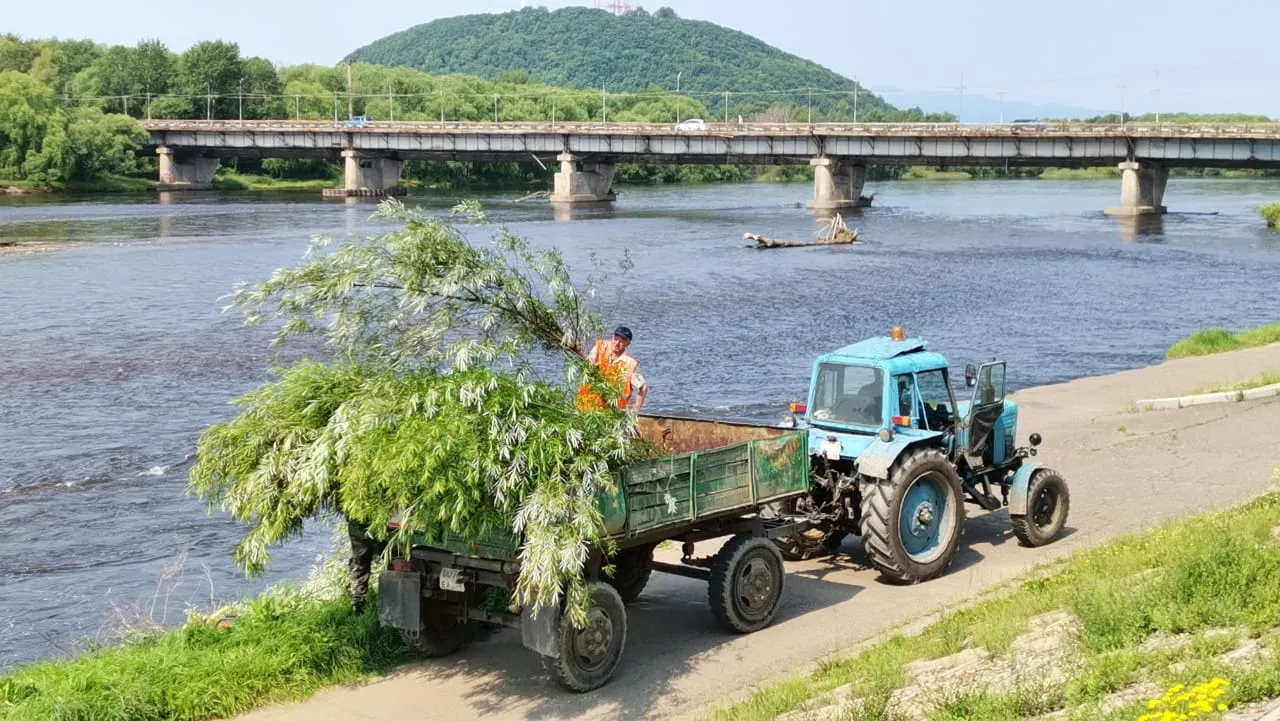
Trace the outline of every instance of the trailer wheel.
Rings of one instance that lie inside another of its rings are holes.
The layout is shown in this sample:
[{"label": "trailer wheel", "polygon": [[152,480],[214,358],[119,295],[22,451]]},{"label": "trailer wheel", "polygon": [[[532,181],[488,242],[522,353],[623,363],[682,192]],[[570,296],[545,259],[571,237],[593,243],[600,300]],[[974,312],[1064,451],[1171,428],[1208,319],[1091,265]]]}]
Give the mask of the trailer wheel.
[{"label": "trailer wheel", "polygon": [[468,639],[471,628],[427,599],[422,600],[422,620],[420,629],[416,635],[401,629],[401,637],[406,646],[423,656],[431,659],[449,655],[457,651]]},{"label": "trailer wheel", "polygon": [[609,681],[623,653],[627,628],[626,612],[621,596],[610,584],[593,582],[587,586],[592,598],[586,627],[579,629],[575,628],[567,615],[561,617],[557,641],[559,653],[558,658],[544,658],[544,662],[559,685],[570,691],[582,693],[596,689]]},{"label": "trailer wheel", "polygon": [[648,545],[626,549],[620,552],[614,557],[615,573],[607,581],[619,594],[624,604],[630,604],[638,597],[645,587],[652,573],[654,546]]},{"label": "trailer wheel", "polygon": [[710,607],[717,621],[728,630],[740,633],[754,632],[768,625],[776,615],[783,588],[785,576],[782,555],[772,541],[749,534],[739,534],[732,537],[713,558],[708,590]]},{"label": "trailer wheel", "polygon": [[1028,515],[1011,516],[1013,530],[1022,545],[1029,547],[1038,547],[1051,542],[1063,528],[1069,511],[1070,497],[1065,479],[1056,471],[1049,469],[1041,469],[1035,473],[1028,489],[1027,505]]},{"label": "trailer wheel", "polygon": [[957,549],[964,519],[960,480],[953,466],[939,449],[922,448],[910,452],[897,462],[891,471],[889,480],[872,483],[866,491],[861,503],[861,533],[864,545],[872,563],[886,579],[914,583],[930,579],[941,574],[951,562]]}]

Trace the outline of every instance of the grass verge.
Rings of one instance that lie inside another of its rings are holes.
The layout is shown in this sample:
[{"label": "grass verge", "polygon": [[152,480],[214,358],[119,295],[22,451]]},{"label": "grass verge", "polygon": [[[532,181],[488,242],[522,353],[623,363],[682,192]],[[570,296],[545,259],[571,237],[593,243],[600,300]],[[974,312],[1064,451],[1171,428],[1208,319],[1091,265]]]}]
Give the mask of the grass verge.
[{"label": "grass verge", "polygon": [[[765,721],[799,708],[835,688],[851,683],[851,697],[864,699],[861,705],[847,708],[838,718],[855,721],[896,719],[890,699],[906,684],[910,662],[943,657],[970,648],[984,648],[994,654],[1006,654],[1034,616],[1063,608],[1080,622],[1074,670],[1061,682],[1007,692],[989,692],[976,673],[968,690],[929,706],[928,719],[1022,719],[1061,709],[1067,719],[1133,720],[1156,709],[1199,702],[1213,693],[1213,707],[1198,718],[1219,719],[1218,704],[1231,707],[1280,695],[1280,536],[1280,491],[1273,491],[1239,508],[1174,523],[1077,554],[1053,566],[1048,573],[1026,580],[1013,592],[946,615],[916,636],[896,635],[853,655],[826,658],[814,671],[764,686],[742,701],[712,711],[712,721]],[[1221,656],[1250,635],[1271,654],[1250,665],[1225,662]],[[1159,691],[1106,705],[1107,696],[1138,683],[1176,690],[1159,701]],[[1182,646],[1142,647],[1154,633],[1190,635]],[[1185,689],[1200,689],[1199,694],[1183,697]],[[1204,633],[1210,629],[1228,629],[1228,633]]]},{"label": "grass verge", "polygon": [[1221,328],[1212,328],[1199,331],[1170,347],[1166,354],[1168,359],[1207,355],[1267,345],[1280,342],[1280,322],[1236,333]]},{"label": "grass verge", "polygon": [[1280,228],[1280,203],[1273,203],[1262,207],[1259,212],[1265,220],[1268,227],[1273,228]]},{"label": "grass verge", "polygon": [[1210,386],[1197,391],[1199,393],[1209,393],[1239,391],[1243,391],[1276,384],[1280,384],[1280,372],[1269,372],[1244,381]]}]

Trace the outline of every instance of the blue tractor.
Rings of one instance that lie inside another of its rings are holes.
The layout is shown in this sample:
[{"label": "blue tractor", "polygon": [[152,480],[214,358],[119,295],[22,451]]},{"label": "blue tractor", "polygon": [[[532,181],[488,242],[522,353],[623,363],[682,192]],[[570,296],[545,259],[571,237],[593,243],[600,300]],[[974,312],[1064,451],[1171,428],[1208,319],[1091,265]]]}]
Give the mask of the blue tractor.
[{"label": "blue tractor", "polygon": [[952,387],[947,358],[927,350],[924,340],[905,337],[900,327],[891,336],[868,339],[819,357],[814,364],[807,403],[794,405],[785,424],[809,429],[810,494],[769,509],[770,514],[807,517],[812,525],[808,531],[776,540],[785,558],[797,560],[833,552],[848,534],[860,535],[871,562],[888,581],[919,582],[943,574],[955,554],[963,527],[965,501],[991,511],[1007,505],[1015,536],[1026,546],[1040,546],[1053,540],[1063,528],[1069,508],[1069,493],[1063,476],[1032,459],[1042,438],[1033,432],[1024,447],[1016,442],[1018,407],[1005,397],[1005,362],[996,360],[965,368],[965,382],[973,397],[959,402]]}]

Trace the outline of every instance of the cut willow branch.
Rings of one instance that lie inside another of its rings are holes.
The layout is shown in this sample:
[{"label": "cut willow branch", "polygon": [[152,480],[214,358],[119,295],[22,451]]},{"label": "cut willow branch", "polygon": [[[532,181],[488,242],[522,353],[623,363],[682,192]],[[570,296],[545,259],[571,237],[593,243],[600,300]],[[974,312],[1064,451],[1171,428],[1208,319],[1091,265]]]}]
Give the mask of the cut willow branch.
[{"label": "cut willow branch", "polygon": [[[189,486],[212,507],[221,508],[250,526],[235,555],[250,574],[262,571],[270,562],[269,547],[301,533],[304,521],[336,511],[397,544],[450,533],[477,538],[500,530],[519,535],[522,569],[514,589],[516,601],[538,609],[564,602],[574,622],[585,622],[586,588],[582,577],[588,549],[613,550],[595,502],[596,493],[614,491],[613,471],[629,457],[635,419],[609,405],[586,413],[576,408],[574,390],[580,383],[607,397],[617,394],[587,361],[583,346],[600,332],[603,324],[585,303],[595,294],[592,284],[580,291],[558,251],[532,252],[520,238],[500,229],[490,247],[472,247],[450,222],[424,216],[393,201],[381,205],[376,217],[401,223],[401,229],[335,246],[325,238],[314,243],[300,266],[280,269],[257,287],[237,286],[230,307],[243,311],[246,323],[278,322],[277,342],[302,334],[321,335],[335,354],[329,363],[306,361],[276,371],[276,379],[238,400],[240,415],[203,433]],[[553,351],[566,363],[565,385],[536,380],[528,357],[536,351]],[[484,220],[476,205],[463,204],[455,212],[470,223]],[[402,521],[397,532],[388,527],[394,514]]]}]

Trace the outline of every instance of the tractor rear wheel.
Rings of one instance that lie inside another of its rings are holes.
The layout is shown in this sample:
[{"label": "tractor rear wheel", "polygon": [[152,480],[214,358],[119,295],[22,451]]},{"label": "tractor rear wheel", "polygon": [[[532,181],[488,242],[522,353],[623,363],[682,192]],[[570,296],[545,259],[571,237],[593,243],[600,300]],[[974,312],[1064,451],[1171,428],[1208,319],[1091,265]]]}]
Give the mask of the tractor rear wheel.
[{"label": "tractor rear wheel", "polygon": [[1065,479],[1056,471],[1049,469],[1041,469],[1034,474],[1028,487],[1027,502],[1027,516],[1011,516],[1013,531],[1021,544],[1028,547],[1038,547],[1051,542],[1063,528],[1069,511],[1070,497]]},{"label": "tractor rear wheel", "polygon": [[889,480],[873,482],[865,491],[861,506],[861,535],[872,564],[889,580],[913,583],[930,579],[941,574],[951,563],[959,543],[964,517],[961,481],[952,465],[939,449],[922,448],[907,452],[891,469]]}]

